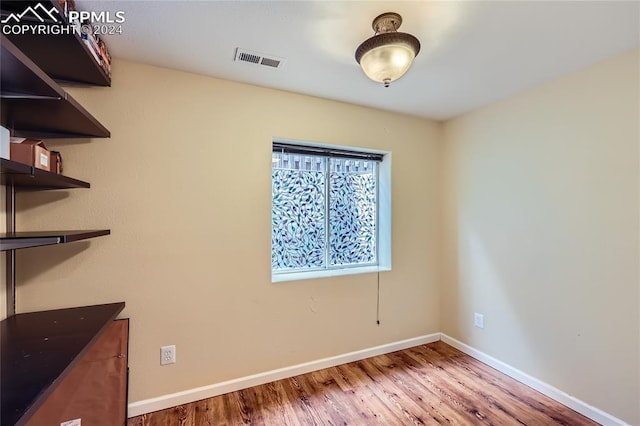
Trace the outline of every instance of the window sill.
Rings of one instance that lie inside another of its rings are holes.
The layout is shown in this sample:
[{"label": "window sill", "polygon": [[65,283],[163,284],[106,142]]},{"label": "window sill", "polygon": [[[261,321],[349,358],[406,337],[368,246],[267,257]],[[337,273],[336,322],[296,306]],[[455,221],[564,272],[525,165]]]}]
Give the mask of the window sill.
[{"label": "window sill", "polygon": [[339,269],[334,269],[317,271],[299,272],[276,274],[272,274],[272,283],[301,280],[332,277],[357,274],[383,272],[391,271],[391,267],[377,266],[367,266],[365,267],[359,267]]}]

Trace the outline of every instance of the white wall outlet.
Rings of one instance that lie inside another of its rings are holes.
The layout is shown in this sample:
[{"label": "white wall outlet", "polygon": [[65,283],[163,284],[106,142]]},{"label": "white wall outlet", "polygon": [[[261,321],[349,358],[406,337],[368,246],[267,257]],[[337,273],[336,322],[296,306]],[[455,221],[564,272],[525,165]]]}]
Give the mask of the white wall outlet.
[{"label": "white wall outlet", "polygon": [[482,329],[484,328],[484,316],[483,314],[475,313],[474,316],[474,326]]},{"label": "white wall outlet", "polygon": [[162,346],[160,349],[160,365],[164,365],[176,363],[176,345],[170,345],[168,346]]},{"label": "white wall outlet", "polygon": [[60,423],[60,426],[81,426],[81,418],[76,419],[72,420],[71,420]]}]

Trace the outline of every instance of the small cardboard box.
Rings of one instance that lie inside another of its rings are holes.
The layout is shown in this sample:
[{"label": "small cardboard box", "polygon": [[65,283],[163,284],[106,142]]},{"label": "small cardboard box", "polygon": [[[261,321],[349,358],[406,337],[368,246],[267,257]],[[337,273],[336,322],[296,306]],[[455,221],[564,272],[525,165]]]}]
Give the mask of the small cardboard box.
[{"label": "small cardboard box", "polygon": [[50,171],[53,173],[62,174],[63,172],[63,162],[61,153],[57,151],[50,151]]},{"label": "small cardboard box", "polygon": [[14,161],[29,165],[43,170],[50,171],[51,167],[50,154],[43,142],[39,140],[24,139],[20,142],[16,142],[12,141],[10,145],[10,159]]}]

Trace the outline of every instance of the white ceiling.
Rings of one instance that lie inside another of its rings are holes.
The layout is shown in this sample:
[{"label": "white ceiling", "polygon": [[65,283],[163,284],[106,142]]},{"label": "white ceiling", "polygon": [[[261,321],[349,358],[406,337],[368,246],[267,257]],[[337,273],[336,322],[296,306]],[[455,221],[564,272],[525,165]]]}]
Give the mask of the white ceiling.
[{"label": "white ceiling", "polygon": [[[114,57],[263,86],[436,119],[447,119],[559,76],[582,68],[640,44],[640,2],[594,1],[319,1],[138,1],[75,0],[80,8],[93,11],[124,11],[126,19],[122,34],[103,37]],[[376,15],[388,11],[400,12],[404,21],[400,30],[415,35],[421,42],[422,48],[409,72],[388,89],[367,79],[354,59],[355,48],[372,34],[371,22]],[[285,58],[287,62],[279,69],[233,61],[236,47]]]}]

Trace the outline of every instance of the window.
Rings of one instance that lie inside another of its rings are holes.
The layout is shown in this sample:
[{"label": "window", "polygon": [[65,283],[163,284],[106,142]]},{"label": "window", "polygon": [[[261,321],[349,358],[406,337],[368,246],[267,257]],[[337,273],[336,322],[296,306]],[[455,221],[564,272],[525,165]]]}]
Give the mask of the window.
[{"label": "window", "polygon": [[306,146],[274,142],[272,156],[272,275],[291,274],[313,271],[322,271],[375,266],[379,264],[379,189],[379,165],[383,158],[382,154],[315,146]]}]

